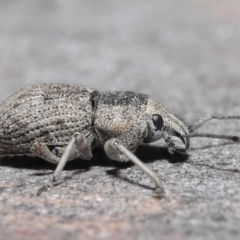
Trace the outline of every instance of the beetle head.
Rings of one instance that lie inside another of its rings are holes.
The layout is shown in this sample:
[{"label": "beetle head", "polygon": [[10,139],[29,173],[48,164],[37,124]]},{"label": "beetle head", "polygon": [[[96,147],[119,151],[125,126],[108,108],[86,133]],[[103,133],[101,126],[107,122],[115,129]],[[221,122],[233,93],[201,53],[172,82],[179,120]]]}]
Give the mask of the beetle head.
[{"label": "beetle head", "polygon": [[189,138],[185,137],[188,133],[187,127],[177,118],[168,112],[163,106],[163,105],[149,98],[146,111],[148,116],[147,125],[148,123],[148,128],[147,137],[143,140],[146,142],[153,142],[163,137],[165,141],[168,146],[168,151],[171,153],[177,152],[184,153],[189,147]]}]

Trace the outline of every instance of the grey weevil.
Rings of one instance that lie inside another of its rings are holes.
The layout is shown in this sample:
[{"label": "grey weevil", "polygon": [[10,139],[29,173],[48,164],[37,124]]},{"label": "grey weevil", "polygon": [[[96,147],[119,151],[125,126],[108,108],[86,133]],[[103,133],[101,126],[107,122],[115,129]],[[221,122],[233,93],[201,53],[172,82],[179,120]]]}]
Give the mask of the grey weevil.
[{"label": "grey weevil", "polygon": [[165,107],[145,94],[127,91],[101,92],[80,85],[60,84],[40,84],[24,88],[15,93],[0,104],[0,156],[19,155],[27,155],[36,156],[58,165],[49,183],[39,189],[38,195],[44,190],[59,181],[61,173],[67,161],[79,158],[87,160],[91,159],[93,149],[98,146],[103,147],[106,154],[110,159],[122,162],[130,160],[135,164],[154,181],[156,186],[155,196],[164,197],[164,188],[157,175],[135,156],[134,152],[141,143],[149,143],[164,138],[170,153],[178,152],[183,153],[189,148],[189,138],[194,137],[203,137],[224,139],[239,141],[238,136],[196,133],[198,128],[211,119],[240,119],[240,116],[209,116],[199,120],[187,127],[177,118],[168,112]]}]

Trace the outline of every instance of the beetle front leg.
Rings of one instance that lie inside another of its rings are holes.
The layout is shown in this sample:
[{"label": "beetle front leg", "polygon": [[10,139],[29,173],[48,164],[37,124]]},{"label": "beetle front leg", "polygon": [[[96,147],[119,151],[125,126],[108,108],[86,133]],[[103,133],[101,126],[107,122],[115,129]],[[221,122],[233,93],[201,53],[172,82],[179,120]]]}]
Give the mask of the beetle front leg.
[{"label": "beetle front leg", "polygon": [[73,158],[73,156],[76,158],[81,156],[82,157],[87,160],[91,159],[92,156],[90,144],[88,142],[86,138],[83,134],[79,133],[74,133],[62,156],[58,163],[57,167],[54,172],[52,178],[48,184],[44,186],[39,189],[37,195],[40,195],[42,191],[47,190],[50,186],[50,188],[59,181],[60,175],[67,162]]},{"label": "beetle front leg", "polygon": [[114,138],[107,141],[104,146],[104,149],[108,157],[114,160],[123,161],[128,161],[128,160],[132,161],[135,165],[151,178],[155,183],[156,187],[154,196],[161,197],[165,196],[164,195],[164,189],[162,183],[156,174],[151,170],[140,160],[129,150],[125,147],[119,139]]}]

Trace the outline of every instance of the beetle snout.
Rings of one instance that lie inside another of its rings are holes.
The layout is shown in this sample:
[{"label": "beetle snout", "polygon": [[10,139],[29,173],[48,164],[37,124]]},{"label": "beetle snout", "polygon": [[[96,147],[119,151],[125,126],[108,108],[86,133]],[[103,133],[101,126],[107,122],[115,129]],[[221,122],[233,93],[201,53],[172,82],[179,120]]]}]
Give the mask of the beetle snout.
[{"label": "beetle snout", "polygon": [[177,135],[171,137],[171,141],[173,144],[173,151],[176,152],[184,152],[188,149],[189,145],[188,147],[188,141],[185,137],[179,136],[175,136]]},{"label": "beetle snout", "polygon": [[166,142],[168,146],[168,150],[171,154],[172,153],[176,152],[183,153],[189,148],[189,139],[184,135],[188,134],[184,131],[179,132],[177,131],[167,130],[169,131],[165,131],[164,136]]}]

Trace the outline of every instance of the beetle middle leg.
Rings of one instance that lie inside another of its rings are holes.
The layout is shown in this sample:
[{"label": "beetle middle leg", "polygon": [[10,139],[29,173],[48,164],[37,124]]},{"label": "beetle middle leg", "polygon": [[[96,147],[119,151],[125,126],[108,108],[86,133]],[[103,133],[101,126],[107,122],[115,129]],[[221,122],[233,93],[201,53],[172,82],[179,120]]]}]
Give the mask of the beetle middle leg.
[{"label": "beetle middle leg", "polygon": [[121,161],[128,161],[128,160],[132,161],[132,162],[155,182],[156,187],[154,196],[161,197],[165,196],[164,195],[164,189],[162,183],[156,174],[150,169],[140,160],[129,150],[122,144],[121,140],[114,138],[112,138],[105,143],[104,148],[106,155],[110,158],[114,160]]},{"label": "beetle middle leg", "polygon": [[[63,154],[58,163],[57,167],[54,172],[52,178],[48,184],[44,186],[39,189],[37,195],[41,195],[41,192],[54,185],[54,183],[58,182],[62,171],[67,162],[68,161],[75,158],[81,157],[87,160],[91,159],[92,158],[92,154],[90,145],[86,138],[83,134],[77,132],[75,133],[74,133]],[[49,151],[51,154],[50,150]]]}]

